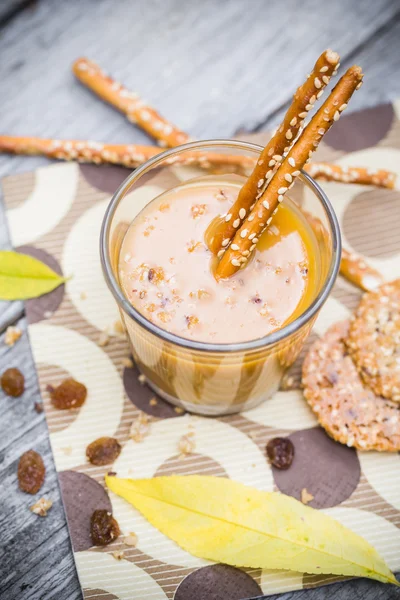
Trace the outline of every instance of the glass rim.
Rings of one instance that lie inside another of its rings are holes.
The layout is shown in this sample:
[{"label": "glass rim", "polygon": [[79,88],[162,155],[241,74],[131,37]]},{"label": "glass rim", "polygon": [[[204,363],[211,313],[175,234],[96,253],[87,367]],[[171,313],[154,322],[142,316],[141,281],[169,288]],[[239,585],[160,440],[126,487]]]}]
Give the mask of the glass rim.
[{"label": "glass rim", "polygon": [[225,353],[252,351],[274,345],[295,333],[315,315],[325,302],[334,284],[339,271],[341,255],[341,238],[338,220],[331,204],[326,194],[314,179],[303,170],[299,177],[312,190],[319,200],[327,217],[331,229],[333,249],[329,269],[321,289],[314,301],[295,319],[280,329],[255,340],[233,343],[213,343],[191,340],[165,330],[150,321],[131,304],[123,293],[111,266],[109,236],[112,220],[119,204],[131,187],[132,181],[139,178],[143,173],[170,158],[183,152],[211,147],[231,147],[260,153],[264,147],[252,143],[233,140],[218,139],[192,142],[163,151],[148,160],[130,174],[118,188],[112,197],[104,215],[100,235],[100,256],[103,273],[107,284],[119,307],[123,309],[126,314],[147,330],[162,340],[187,349],[206,352]]}]

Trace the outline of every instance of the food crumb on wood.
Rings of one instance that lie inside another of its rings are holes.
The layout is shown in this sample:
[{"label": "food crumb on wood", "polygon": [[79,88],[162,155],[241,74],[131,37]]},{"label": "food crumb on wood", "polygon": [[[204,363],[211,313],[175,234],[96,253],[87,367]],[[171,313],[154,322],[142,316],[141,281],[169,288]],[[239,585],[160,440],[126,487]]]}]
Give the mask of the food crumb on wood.
[{"label": "food crumb on wood", "polygon": [[180,439],[178,443],[178,448],[181,458],[193,453],[195,449],[195,443],[194,434],[193,430],[187,434],[184,434]]},{"label": "food crumb on wood", "polygon": [[12,346],[19,340],[22,335],[22,330],[19,328],[14,326],[9,326],[6,330],[4,340],[6,345],[11,347]]},{"label": "food crumb on wood", "polygon": [[150,416],[144,413],[145,412],[140,412],[136,419],[132,423],[130,430],[130,436],[132,440],[139,443],[143,441],[146,436],[150,433],[151,420]]},{"label": "food crumb on wood", "polygon": [[156,397],[152,397],[149,402],[150,406],[154,406],[158,404],[157,398]]},{"label": "food crumb on wood", "polygon": [[147,381],[146,376],[143,374],[141,374],[138,376],[138,380],[141,385],[145,385]]},{"label": "food crumb on wood", "polygon": [[113,553],[112,551],[112,555],[116,560],[120,560],[124,559],[125,555],[123,551],[114,551]]},{"label": "food crumb on wood", "polygon": [[124,543],[129,546],[136,547],[136,546],[138,542],[138,536],[133,532],[129,532],[129,534],[124,537]]},{"label": "food crumb on wood", "polygon": [[176,406],[175,408],[174,406],[174,411],[178,414],[183,414],[184,410],[183,408]]},{"label": "food crumb on wood", "polygon": [[132,359],[128,357],[124,357],[121,362],[122,366],[126,368],[133,368],[134,366],[133,360]]},{"label": "food crumb on wood", "polygon": [[30,506],[30,510],[35,514],[40,516],[43,517],[47,516],[47,512],[49,511],[53,504],[53,502],[49,499],[44,498],[40,498],[34,505]]},{"label": "food crumb on wood", "polygon": [[280,390],[285,391],[287,391],[295,389],[295,381],[293,376],[288,375],[284,375],[281,382],[280,386]]},{"label": "food crumb on wood", "polygon": [[35,402],[34,405],[34,409],[38,414],[42,413],[44,409],[43,404],[42,402]]},{"label": "food crumb on wood", "polygon": [[314,496],[310,493],[308,492],[306,488],[303,488],[301,491],[301,502],[306,505],[314,499]]}]

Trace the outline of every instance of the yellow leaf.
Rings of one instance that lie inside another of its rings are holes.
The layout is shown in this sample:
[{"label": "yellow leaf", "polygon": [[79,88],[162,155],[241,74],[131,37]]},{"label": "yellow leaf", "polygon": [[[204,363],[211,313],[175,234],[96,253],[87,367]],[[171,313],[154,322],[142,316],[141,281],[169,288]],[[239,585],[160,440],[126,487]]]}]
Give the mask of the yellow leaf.
[{"label": "yellow leaf", "polygon": [[190,553],[199,557],[236,566],[257,568],[293,570],[313,574],[332,574],[373,578],[385,583],[399,584],[383,560],[368,542],[323,513],[311,508],[288,496],[272,492],[263,492],[225,478],[195,475],[191,476],[176,476],[137,480],[106,476],[106,484],[110,490],[127,500],[145,516],[150,523]]},{"label": "yellow leaf", "polygon": [[11,251],[0,251],[0,300],[7,300],[27,299],[40,296],[49,292],[65,282],[65,278],[62,277],[42,262],[28,255]]}]

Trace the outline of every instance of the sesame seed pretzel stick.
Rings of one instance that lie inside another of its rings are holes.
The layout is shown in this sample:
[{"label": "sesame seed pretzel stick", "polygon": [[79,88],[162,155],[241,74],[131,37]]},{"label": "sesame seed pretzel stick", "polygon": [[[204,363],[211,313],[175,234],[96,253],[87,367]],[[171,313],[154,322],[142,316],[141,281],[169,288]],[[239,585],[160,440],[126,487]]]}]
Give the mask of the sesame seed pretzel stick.
[{"label": "sesame seed pretzel stick", "polygon": [[135,93],[131,92],[103,72],[97,64],[85,58],[80,58],[75,61],[72,67],[74,73],[78,80],[102,99],[124,113],[129,121],[138,125],[151,136],[158,140],[160,146],[173,147],[190,141],[190,137],[163,117]]},{"label": "sesame seed pretzel stick", "polygon": [[237,199],[220,225],[214,229],[208,246],[215,255],[224,247],[224,241],[232,239],[238,226],[242,224],[252,206],[263,187],[271,178],[274,172],[281,164],[284,153],[290,149],[301,127],[308,112],[312,109],[315,102],[322,94],[331,77],[336,71],[339,65],[339,55],[329,49],[322,53],[315,64],[311,73],[306,80],[297,90],[292,103],[286,113],[283,121],[260,155],[252,173],[241,189]]},{"label": "sesame seed pretzel stick", "polygon": [[[327,99],[311,120],[286,156],[247,218],[236,232],[232,242],[223,255],[217,267],[215,275],[217,279],[226,278],[232,275],[248,261],[249,257],[255,248],[260,236],[269,224],[288,190],[293,185],[301,170],[317,148],[322,138],[335,121],[339,119],[354,91],[361,86],[363,74],[360,67],[352,66],[340,80]],[[227,246],[231,240],[227,239],[222,242]]]},{"label": "sesame seed pretzel stick", "polygon": [[349,251],[343,248],[340,267],[340,274],[344,276],[349,281],[364,291],[370,291],[375,289],[384,282],[383,277],[378,271],[371,266],[367,264],[363,257]]},{"label": "sesame seed pretzel stick", "polygon": [[397,177],[396,173],[381,169],[372,169],[361,167],[343,167],[334,164],[323,162],[317,162],[305,165],[304,169],[312,178],[345,183],[351,183],[365,185],[371,185],[383,188],[394,189]]},{"label": "sesame seed pretzel stick", "polygon": [[[126,144],[107,144],[91,141],[63,140],[56,140],[33,137],[0,136],[0,152],[24,155],[41,155],[55,159],[100,164],[113,164],[120,165],[130,168],[134,168],[163,151],[157,146],[134,145]],[[181,157],[177,156],[165,160],[170,164],[187,165],[196,165],[202,168],[223,168],[224,172],[228,170],[235,172],[246,172],[253,166],[254,162],[251,158],[214,152],[194,152]]]}]

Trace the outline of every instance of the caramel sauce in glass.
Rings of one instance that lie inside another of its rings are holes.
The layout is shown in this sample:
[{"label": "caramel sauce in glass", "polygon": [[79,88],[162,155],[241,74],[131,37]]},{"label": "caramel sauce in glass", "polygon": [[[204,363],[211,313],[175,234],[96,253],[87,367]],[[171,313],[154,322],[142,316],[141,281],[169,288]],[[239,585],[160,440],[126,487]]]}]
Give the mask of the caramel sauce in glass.
[{"label": "caramel sauce in glass", "polygon": [[217,282],[213,274],[217,259],[208,249],[206,236],[211,236],[237,197],[245,179],[236,175],[225,177],[215,175],[197,178],[165,192],[150,202],[132,222],[123,240],[119,261],[119,275],[121,287],[132,305],[148,319],[165,330],[193,340],[217,343],[235,343],[257,339],[281,328],[301,314],[313,300],[319,283],[319,254],[313,231],[298,206],[286,197],[268,230],[263,234],[249,263],[231,278]]}]

